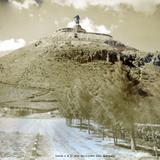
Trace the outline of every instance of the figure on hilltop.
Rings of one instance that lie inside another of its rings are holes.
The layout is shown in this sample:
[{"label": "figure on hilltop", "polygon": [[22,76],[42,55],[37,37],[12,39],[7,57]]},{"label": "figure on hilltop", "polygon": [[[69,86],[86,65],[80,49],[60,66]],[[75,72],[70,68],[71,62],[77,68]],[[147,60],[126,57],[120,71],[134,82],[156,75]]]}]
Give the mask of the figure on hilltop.
[{"label": "figure on hilltop", "polygon": [[80,21],[80,17],[81,16],[77,15],[74,17],[76,25],[79,25]]}]

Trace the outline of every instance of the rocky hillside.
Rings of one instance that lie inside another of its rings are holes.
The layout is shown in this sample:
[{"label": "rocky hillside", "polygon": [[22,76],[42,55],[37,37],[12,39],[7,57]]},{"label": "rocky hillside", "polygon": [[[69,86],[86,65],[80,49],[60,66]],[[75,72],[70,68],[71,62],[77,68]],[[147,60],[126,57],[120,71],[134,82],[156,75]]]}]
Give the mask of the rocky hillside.
[{"label": "rocky hillside", "polygon": [[129,47],[113,39],[110,35],[89,33],[85,32],[76,33],[67,29],[59,30],[49,37],[43,38],[25,47],[15,51],[11,54],[0,58],[0,85],[1,89],[0,94],[0,104],[3,109],[6,107],[20,107],[37,108],[37,104],[40,103],[40,109],[52,109],[56,107],[57,100],[56,96],[60,94],[72,85],[77,80],[87,81],[91,80],[93,82],[88,84],[92,90],[96,90],[99,85],[99,79],[104,79],[109,70],[113,71],[121,64],[127,68],[134,79],[136,79],[141,82],[140,84],[144,89],[143,93],[149,95],[151,84],[157,83],[159,79],[159,68],[160,58],[158,53],[152,54],[139,51],[135,48]]}]

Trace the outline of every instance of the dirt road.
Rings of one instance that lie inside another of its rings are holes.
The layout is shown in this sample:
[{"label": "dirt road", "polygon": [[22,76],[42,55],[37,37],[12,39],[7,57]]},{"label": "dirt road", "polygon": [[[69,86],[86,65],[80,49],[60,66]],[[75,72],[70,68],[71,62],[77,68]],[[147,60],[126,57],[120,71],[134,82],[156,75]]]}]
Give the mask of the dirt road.
[{"label": "dirt road", "polygon": [[151,156],[147,153],[139,152],[133,152],[127,149],[119,148],[114,146],[112,139],[107,138],[103,141],[98,137],[94,134],[88,135],[86,131],[80,131],[76,128],[71,128],[67,126],[63,118],[42,119],[26,118],[0,118],[0,160],[22,160],[20,159],[27,160],[60,160],[103,160],[122,159],[133,160],[139,159],[144,157],[146,158]]}]

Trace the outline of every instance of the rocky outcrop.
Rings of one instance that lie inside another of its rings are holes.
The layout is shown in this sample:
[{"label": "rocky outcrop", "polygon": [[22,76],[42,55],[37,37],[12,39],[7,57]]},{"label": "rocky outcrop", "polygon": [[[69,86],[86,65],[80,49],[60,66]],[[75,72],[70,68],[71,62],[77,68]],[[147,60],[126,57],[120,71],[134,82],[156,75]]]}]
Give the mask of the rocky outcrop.
[{"label": "rocky outcrop", "polygon": [[110,40],[107,40],[103,43],[105,43],[121,51],[127,50],[134,51],[138,51],[138,50],[132,47],[127,46],[120,42],[112,39],[108,39]]},{"label": "rocky outcrop", "polygon": [[154,56],[154,60],[153,64],[157,66],[160,66],[160,54],[158,54],[155,58]]}]

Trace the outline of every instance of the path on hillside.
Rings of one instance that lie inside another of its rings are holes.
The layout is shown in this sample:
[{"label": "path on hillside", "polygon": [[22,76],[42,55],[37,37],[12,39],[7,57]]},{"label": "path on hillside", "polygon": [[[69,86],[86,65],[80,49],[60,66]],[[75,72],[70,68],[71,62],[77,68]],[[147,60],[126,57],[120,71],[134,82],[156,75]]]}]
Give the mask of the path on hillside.
[{"label": "path on hillside", "polygon": [[[116,158],[120,159],[135,160],[144,157],[151,156],[149,154],[140,152],[133,152],[127,149],[119,148],[113,146],[113,140],[108,138],[104,141],[100,138],[96,138],[95,134],[88,135],[86,131],[80,131],[76,128],[71,128],[67,126],[63,118],[45,119],[25,118],[27,119],[17,118],[0,118],[0,135],[3,135],[3,139],[0,138],[0,157],[2,154],[2,152],[6,152],[6,147],[8,151],[12,151],[16,155],[19,145],[26,145],[27,137],[28,135],[28,147],[24,148],[22,151],[31,156],[24,155],[26,156],[25,160],[31,160],[31,157],[35,155],[35,151],[33,155],[33,149],[35,150],[37,149],[40,156],[36,155],[34,159],[41,160],[102,160],[109,159],[111,160]],[[10,139],[10,140],[6,145],[7,139],[5,142],[5,134],[8,140],[7,136],[14,134],[17,134],[15,138]],[[11,157],[8,156],[8,159],[3,160],[21,160],[21,158]],[[25,135],[25,141],[18,137]],[[38,140],[32,140],[36,139],[37,135],[39,136]],[[103,158],[102,156],[106,156],[108,158]],[[97,154],[101,157],[96,157]],[[5,157],[1,157],[2,160]],[[70,158],[65,157],[69,156]]]}]

